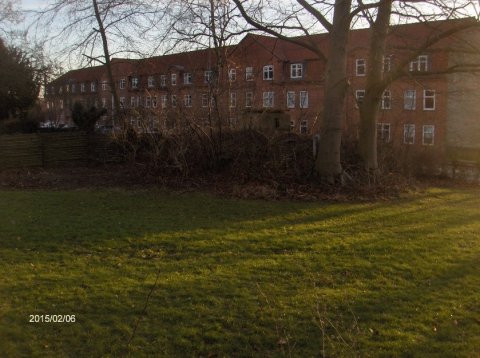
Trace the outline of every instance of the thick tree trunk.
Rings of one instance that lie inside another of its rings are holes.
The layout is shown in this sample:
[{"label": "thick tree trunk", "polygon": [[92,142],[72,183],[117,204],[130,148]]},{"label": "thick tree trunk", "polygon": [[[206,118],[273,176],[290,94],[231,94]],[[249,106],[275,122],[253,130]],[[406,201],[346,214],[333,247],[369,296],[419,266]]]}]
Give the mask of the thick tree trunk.
[{"label": "thick tree trunk", "polygon": [[[113,72],[111,62],[111,57],[109,52],[108,43],[105,30],[98,6],[97,0],[92,0],[94,8],[96,20],[99,27],[99,32],[101,36],[103,48],[104,52],[105,64],[107,71],[108,78],[110,83],[110,89],[113,99],[115,114],[117,118],[121,118],[121,110],[119,98],[117,89],[115,81],[113,76]],[[112,115],[112,120],[114,117]]]},{"label": "thick tree trunk", "polygon": [[340,154],[343,126],[345,107],[345,99],[347,91],[346,54],[346,48],[350,24],[351,0],[336,0],[335,3],[333,23],[330,33],[330,49],[326,74],[323,116],[320,129],[320,137],[318,153],[315,165],[316,172],[322,180],[333,182],[340,178],[342,171]]},{"label": "thick tree trunk", "polygon": [[362,159],[364,167],[368,172],[374,171],[378,169],[377,150],[377,118],[382,97],[386,85],[383,79],[385,51],[391,13],[392,4],[392,0],[382,0],[379,6],[376,20],[372,27],[372,35],[369,52],[366,91],[364,100],[360,107],[360,122],[359,153]]}]

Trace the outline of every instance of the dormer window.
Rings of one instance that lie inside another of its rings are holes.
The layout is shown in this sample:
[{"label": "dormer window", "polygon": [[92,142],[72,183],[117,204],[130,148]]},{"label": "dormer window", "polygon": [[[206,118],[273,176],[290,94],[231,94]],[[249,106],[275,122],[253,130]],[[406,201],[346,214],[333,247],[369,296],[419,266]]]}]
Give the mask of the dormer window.
[{"label": "dormer window", "polygon": [[148,79],[148,87],[151,88],[155,86],[155,83],[154,76],[149,76]]},{"label": "dormer window", "polygon": [[192,73],[184,73],[184,84],[192,84],[193,82],[193,78]]},{"label": "dormer window", "polygon": [[428,55],[420,55],[414,60],[410,62],[409,70],[413,72],[425,72],[429,70],[428,61]]},{"label": "dormer window", "polygon": [[210,83],[212,79],[212,71],[210,70],[208,70],[204,72],[204,77],[205,83]]},{"label": "dormer window", "polygon": [[134,88],[138,88],[139,81],[138,77],[132,77],[131,84],[133,89]]},{"label": "dormer window", "polygon": [[290,77],[294,79],[302,78],[303,76],[303,64],[299,63],[295,63],[290,65]]}]

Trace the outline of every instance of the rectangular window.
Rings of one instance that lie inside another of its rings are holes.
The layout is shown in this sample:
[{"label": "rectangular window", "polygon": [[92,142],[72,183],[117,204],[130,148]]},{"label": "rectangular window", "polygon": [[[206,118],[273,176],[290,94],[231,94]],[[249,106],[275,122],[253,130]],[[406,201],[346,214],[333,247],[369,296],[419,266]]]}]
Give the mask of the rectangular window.
[{"label": "rectangular window", "polygon": [[245,99],[245,107],[247,107],[249,108],[253,106],[253,92],[246,92]]},{"label": "rectangular window", "polygon": [[81,83],[80,85],[80,89],[82,93],[85,92],[85,83]]},{"label": "rectangular window", "polygon": [[407,110],[415,110],[416,106],[416,91],[414,90],[406,90],[404,93],[404,109]]},{"label": "rectangular window", "polygon": [[290,120],[290,131],[291,131],[293,132],[295,128],[295,122],[292,120]]},{"label": "rectangular window", "polygon": [[423,109],[426,110],[435,110],[436,101],[435,100],[435,94],[436,96],[435,90],[424,90],[423,95],[424,95],[423,102]]},{"label": "rectangular window", "polygon": [[141,97],[139,96],[137,96],[137,102],[136,106],[139,107],[140,107],[142,102],[141,101]]},{"label": "rectangular window", "polygon": [[434,138],[435,126],[433,125],[424,125],[423,127],[422,140],[422,144],[425,145],[434,145]]},{"label": "rectangular window", "polygon": [[359,104],[363,103],[363,102],[365,95],[365,90],[356,90],[355,95],[356,102],[357,106],[357,108]]},{"label": "rectangular window", "polygon": [[177,105],[177,99],[176,95],[172,95],[171,98],[171,103],[173,108],[175,108]]},{"label": "rectangular window", "polygon": [[236,107],[237,98],[236,93],[237,92],[231,92],[230,95],[230,108],[232,108]]},{"label": "rectangular window", "polygon": [[160,86],[162,87],[166,87],[166,75],[161,75],[160,78]]},{"label": "rectangular window", "polygon": [[299,103],[300,108],[308,108],[309,104],[308,97],[308,92],[306,91],[300,91],[300,105]]},{"label": "rectangular window", "polygon": [[272,108],[274,105],[274,92],[270,91],[271,92],[263,92],[263,107],[268,108]]},{"label": "rectangular window", "polygon": [[171,73],[171,84],[172,86],[176,86],[177,82],[177,74],[173,73],[172,75]]},{"label": "rectangular window", "polygon": [[76,92],[76,85],[74,82],[71,86],[71,92],[74,93]]},{"label": "rectangular window", "polygon": [[161,108],[166,108],[167,106],[167,95],[161,95],[160,100],[161,98]]},{"label": "rectangular window", "polygon": [[254,71],[253,67],[246,67],[245,70],[245,77],[246,81],[253,81],[254,79]]},{"label": "rectangular window", "polygon": [[300,123],[300,133],[303,134],[308,134],[308,120],[302,120]]},{"label": "rectangular window", "polygon": [[379,142],[389,142],[390,140],[390,128],[391,128],[389,123],[377,123],[377,138]]},{"label": "rectangular window", "polygon": [[135,97],[132,96],[131,98],[131,102],[130,107],[133,108],[135,107],[136,101]]},{"label": "rectangular window", "polygon": [[192,84],[193,82],[193,78],[192,73],[184,73],[183,80],[185,85],[186,84]]},{"label": "rectangular window", "polygon": [[185,95],[184,96],[184,103],[185,107],[192,107],[192,95],[188,94],[187,94]]},{"label": "rectangular window", "polygon": [[204,93],[202,95],[202,107],[206,108],[207,106],[208,108],[208,94]]},{"label": "rectangular window", "polygon": [[148,76],[148,87],[151,88],[155,86],[155,81],[154,76]]},{"label": "rectangular window", "polygon": [[210,70],[206,70],[208,71],[204,71],[204,82],[206,83],[210,83],[212,79],[212,71]]},{"label": "rectangular window", "polygon": [[102,98],[102,108],[106,108],[107,106],[107,102],[106,98]]},{"label": "rectangular window", "polygon": [[287,94],[287,108],[295,108],[295,92],[293,91],[288,91]]},{"label": "rectangular window", "polygon": [[389,90],[385,90],[383,93],[382,97],[381,106],[382,109],[391,109],[391,91]]},{"label": "rectangular window", "polygon": [[102,89],[102,91],[106,91],[107,89],[107,83],[108,85],[107,81],[102,81],[101,87]]},{"label": "rectangular window", "polygon": [[273,80],[274,76],[274,74],[273,65],[267,65],[263,67],[263,80]]},{"label": "rectangular window", "polygon": [[136,89],[134,88],[138,88],[139,81],[138,77],[132,77],[131,83],[132,87],[132,88]]},{"label": "rectangular window", "polygon": [[414,144],[415,140],[415,125],[413,124],[405,124],[404,127],[404,143],[407,144]]},{"label": "rectangular window", "polygon": [[148,108],[151,106],[151,98],[152,97],[148,96],[146,97],[145,98],[145,107]]},{"label": "rectangular window", "polygon": [[414,60],[410,62],[410,66],[409,67],[410,71],[414,71],[423,72],[428,71],[429,68],[428,63],[428,55],[420,55]]},{"label": "rectangular window", "polygon": [[236,69],[232,68],[234,69],[229,69],[228,73],[229,81],[233,82],[236,81]]},{"label": "rectangular window", "polygon": [[356,75],[359,76],[365,76],[366,74],[366,60],[364,59],[356,59]]},{"label": "rectangular window", "polygon": [[152,107],[155,108],[157,107],[157,96],[153,96],[152,99]]},{"label": "rectangular window", "polygon": [[119,99],[121,109],[122,108],[124,108],[125,104],[125,97],[120,97]]},{"label": "rectangular window", "polygon": [[125,89],[126,81],[125,79],[120,79],[120,84],[119,82],[120,88],[121,89]]},{"label": "rectangular window", "polygon": [[299,63],[295,63],[290,65],[290,77],[293,78],[302,78],[303,76],[303,64]]}]

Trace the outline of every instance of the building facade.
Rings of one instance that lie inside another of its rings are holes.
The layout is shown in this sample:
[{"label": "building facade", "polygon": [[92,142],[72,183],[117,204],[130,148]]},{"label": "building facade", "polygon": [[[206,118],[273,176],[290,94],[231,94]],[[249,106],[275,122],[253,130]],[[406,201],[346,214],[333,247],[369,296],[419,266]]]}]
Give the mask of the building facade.
[{"label": "building facade", "polygon": [[[316,54],[296,44],[266,36],[248,34],[236,45],[218,49],[207,49],[137,60],[113,59],[114,78],[123,116],[131,127],[141,131],[172,131],[187,126],[212,127],[241,127],[260,114],[280,112],[290,117],[290,131],[306,134],[314,133],[318,129],[322,111],[325,64]],[[472,26],[436,41],[422,50],[422,45],[435,37],[473,21],[469,19],[392,26],[387,43],[387,55],[384,59],[384,75],[396,78],[383,93],[378,121],[377,132],[379,140],[404,146],[419,147],[443,153],[448,147],[480,151],[480,108],[475,97],[479,81],[470,71],[454,71],[466,64],[480,63],[479,57],[466,49],[480,48],[480,38],[476,29]],[[108,112],[99,124],[105,129],[112,130],[119,126],[105,66],[98,66],[69,72],[47,85],[45,96],[51,122],[71,124],[71,107],[79,100],[86,107],[105,107]],[[349,94],[345,104],[345,133],[354,137],[358,135],[358,106],[365,94],[370,33],[369,29],[351,30],[348,47],[348,65]],[[328,49],[328,34],[310,36],[320,47]]]}]

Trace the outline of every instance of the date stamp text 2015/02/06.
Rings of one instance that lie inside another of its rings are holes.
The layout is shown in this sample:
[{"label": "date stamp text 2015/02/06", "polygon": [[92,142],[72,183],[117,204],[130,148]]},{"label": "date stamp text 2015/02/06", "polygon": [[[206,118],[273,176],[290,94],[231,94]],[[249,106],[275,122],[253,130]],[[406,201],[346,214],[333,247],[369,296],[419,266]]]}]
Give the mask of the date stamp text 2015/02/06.
[{"label": "date stamp text 2015/02/06", "polygon": [[37,315],[30,314],[29,317],[29,323],[72,323],[76,322],[76,318],[75,315],[53,314],[39,314],[41,315],[35,314]]}]

